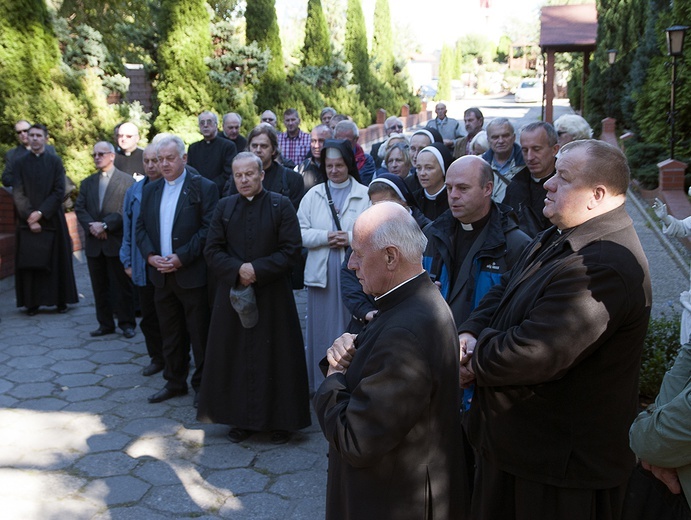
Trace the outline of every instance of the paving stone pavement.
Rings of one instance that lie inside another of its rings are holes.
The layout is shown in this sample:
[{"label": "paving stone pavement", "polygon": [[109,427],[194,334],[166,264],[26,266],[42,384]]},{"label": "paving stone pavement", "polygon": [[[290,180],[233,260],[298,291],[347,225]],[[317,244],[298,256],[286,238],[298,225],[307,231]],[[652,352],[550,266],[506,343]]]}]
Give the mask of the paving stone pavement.
[{"label": "paving stone pavement", "polygon": [[[37,316],[29,317],[15,307],[13,279],[0,281],[0,485],[0,517],[5,520],[64,519],[126,519],[149,520],[176,518],[287,519],[323,519],[328,447],[313,416],[313,425],[295,435],[287,445],[277,446],[270,443],[267,434],[259,434],[236,446],[225,438],[229,426],[197,423],[191,395],[151,405],[146,398],[164,386],[161,374],[145,378],[140,372],[149,362],[140,330],[130,341],[119,334],[92,339],[88,332],[98,327],[86,263],[74,262],[80,300],[65,315],[43,307]],[[295,298],[304,310],[305,291],[298,291]]]},{"label": "paving stone pavement", "polygon": [[[16,309],[12,278],[0,281],[0,497],[0,517],[6,520],[119,519],[153,520],[174,518],[289,519],[323,519],[328,448],[315,422],[281,447],[270,444],[266,435],[257,435],[236,446],[225,439],[228,426],[198,424],[190,395],[151,405],[145,399],[163,386],[162,376],[142,377],[141,370],[148,362],[141,332],[129,341],[118,334],[92,339],[88,333],[97,327],[90,283],[85,263],[74,261],[81,301],[65,314],[43,309],[33,318]],[[687,259],[675,261],[666,242],[634,200],[627,203],[651,263],[656,312],[679,312],[678,294],[689,287]],[[304,319],[305,291],[295,293]]]}]

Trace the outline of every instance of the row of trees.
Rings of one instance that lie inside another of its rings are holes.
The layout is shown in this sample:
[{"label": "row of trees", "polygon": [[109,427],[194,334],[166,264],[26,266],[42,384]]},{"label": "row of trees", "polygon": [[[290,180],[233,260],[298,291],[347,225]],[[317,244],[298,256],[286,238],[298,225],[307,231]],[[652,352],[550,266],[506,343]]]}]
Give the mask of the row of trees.
[{"label": "row of trees", "polygon": [[[596,127],[605,116],[617,118],[619,129],[628,129],[635,133],[640,144],[634,147],[635,153],[630,156],[634,168],[645,164],[652,165],[652,172],[656,176],[655,162],[669,156],[669,142],[670,136],[668,115],[669,109],[671,73],[669,67],[672,59],[666,55],[665,28],[691,20],[691,3],[665,0],[597,0],[598,26],[597,47],[590,68],[590,74],[585,89],[585,112],[590,123]],[[691,156],[691,44],[687,41],[685,48],[686,65],[680,67],[678,75],[676,111],[676,134],[680,140],[676,147],[677,156],[688,160]],[[581,60],[573,69],[575,73],[568,89],[575,94],[571,99],[573,107],[580,105]],[[607,58],[607,49],[618,50],[616,63],[610,67]]]},{"label": "row of trees", "polygon": [[[122,120],[135,120],[144,131],[170,131],[182,136],[188,143],[198,139],[196,115],[206,108],[221,113],[233,110],[241,113],[245,132],[258,123],[258,113],[270,108],[280,115],[288,107],[297,107],[307,128],[315,124],[324,105],[351,115],[360,127],[373,123],[378,107],[396,115],[403,104],[410,104],[412,112],[419,110],[419,101],[412,93],[403,70],[403,62],[395,57],[388,0],[375,1],[375,32],[370,53],[360,0],[347,0],[345,48],[334,49],[321,0],[309,0],[302,52],[292,67],[284,63],[274,0],[251,0],[245,4],[235,0],[165,0],[112,0],[108,3],[92,0],[35,0],[0,0],[0,153],[15,145],[12,123],[21,118],[47,124],[70,175],[78,181],[92,171],[90,148],[99,139],[111,140],[113,127]],[[124,75],[124,63],[142,63],[153,82],[155,94],[153,114],[145,114],[137,103],[108,104],[107,95],[127,92],[128,82]]]}]

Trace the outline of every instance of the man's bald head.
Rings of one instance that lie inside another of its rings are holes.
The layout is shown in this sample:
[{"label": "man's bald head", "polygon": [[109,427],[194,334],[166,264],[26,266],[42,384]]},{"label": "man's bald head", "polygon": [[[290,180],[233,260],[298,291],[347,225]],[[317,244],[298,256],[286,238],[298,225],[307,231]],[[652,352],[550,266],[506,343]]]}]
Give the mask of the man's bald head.
[{"label": "man's bald head", "polygon": [[471,224],[480,220],[486,216],[491,209],[491,196],[493,188],[493,173],[489,164],[478,156],[468,155],[460,158],[453,162],[447,171],[445,178],[449,207],[454,217],[464,224]]},{"label": "man's bald head", "polygon": [[132,122],[124,122],[118,128],[117,137],[118,145],[122,150],[123,152],[130,153],[136,149],[140,137],[138,128]]},{"label": "man's bald head", "polygon": [[399,204],[385,200],[369,208],[357,219],[353,231],[353,239],[351,244],[353,251],[348,264],[349,268],[355,271],[365,293],[377,296],[384,294],[398,285],[422,272],[422,255],[426,246],[427,240],[420,228],[408,211]]}]

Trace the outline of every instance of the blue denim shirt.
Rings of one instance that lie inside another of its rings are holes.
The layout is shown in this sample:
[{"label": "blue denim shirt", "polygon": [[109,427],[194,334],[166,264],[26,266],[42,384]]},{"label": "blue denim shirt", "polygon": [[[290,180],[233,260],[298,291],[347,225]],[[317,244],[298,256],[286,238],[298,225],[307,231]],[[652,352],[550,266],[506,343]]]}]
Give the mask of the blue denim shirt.
[{"label": "blue denim shirt", "polygon": [[141,209],[141,203],[143,187],[148,181],[148,176],[140,181],[133,184],[126,192],[123,203],[123,238],[120,251],[120,259],[124,268],[132,268],[132,282],[137,286],[143,287],[147,285],[146,262],[142,256],[136,243],[136,225]]}]

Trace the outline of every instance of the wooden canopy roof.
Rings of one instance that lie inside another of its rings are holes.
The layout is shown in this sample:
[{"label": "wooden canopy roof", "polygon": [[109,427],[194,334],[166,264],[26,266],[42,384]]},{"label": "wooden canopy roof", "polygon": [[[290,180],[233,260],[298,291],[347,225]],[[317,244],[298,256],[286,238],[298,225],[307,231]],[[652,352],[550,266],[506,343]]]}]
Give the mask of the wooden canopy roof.
[{"label": "wooden canopy roof", "polygon": [[566,52],[581,52],[594,51],[597,33],[597,13],[595,4],[578,4],[579,5],[544,6],[541,10],[541,21],[540,46],[543,51]]}]

